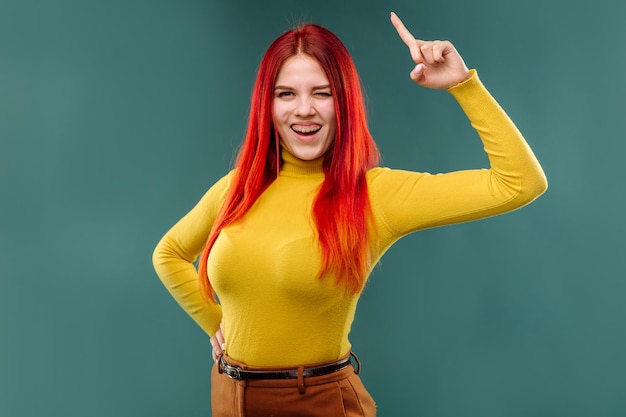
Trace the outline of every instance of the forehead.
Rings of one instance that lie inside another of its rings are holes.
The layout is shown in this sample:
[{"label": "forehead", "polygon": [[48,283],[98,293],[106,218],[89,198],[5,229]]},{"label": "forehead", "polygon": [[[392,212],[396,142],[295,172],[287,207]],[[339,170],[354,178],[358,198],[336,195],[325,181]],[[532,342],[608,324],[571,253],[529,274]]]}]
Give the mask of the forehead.
[{"label": "forehead", "polygon": [[277,76],[276,85],[281,85],[285,83],[294,83],[298,84],[305,83],[312,83],[317,85],[324,84],[328,84],[328,79],[318,61],[308,55],[303,54],[299,54],[291,57],[286,60],[281,67]]}]

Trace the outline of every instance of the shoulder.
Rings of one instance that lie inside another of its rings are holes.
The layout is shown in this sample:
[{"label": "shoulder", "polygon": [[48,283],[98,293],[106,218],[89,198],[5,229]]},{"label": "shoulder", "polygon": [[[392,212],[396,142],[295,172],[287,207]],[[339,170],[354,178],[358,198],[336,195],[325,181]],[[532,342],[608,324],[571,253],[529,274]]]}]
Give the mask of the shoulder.
[{"label": "shoulder", "polygon": [[223,176],[213,183],[205,193],[200,202],[201,204],[220,205],[224,201],[232,183],[235,175],[235,170],[230,170],[227,174]]},{"label": "shoulder", "polygon": [[225,193],[230,187],[233,182],[236,173],[236,169],[233,169],[214,183],[209,190],[209,191],[213,189],[218,190]]},{"label": "shoulder", "polygon": [[418,185],[422,179],[430,175],[429,173],[412,171],[385,167],[376,167],[367,172],[366,177],[368,189],[368,193],[372,202],[387,204],[396,199],[401,195],[414,192],[418,189]]},{"label": "shoulder", "polygon": [[398,169],[394,169],[387,167],[376,167],[367,171],[366,178],[368,186],[384,186],[398,185],[408,180],[412,181],[416,181],[426,175],[430,175],[428,173],[413,171]]}]

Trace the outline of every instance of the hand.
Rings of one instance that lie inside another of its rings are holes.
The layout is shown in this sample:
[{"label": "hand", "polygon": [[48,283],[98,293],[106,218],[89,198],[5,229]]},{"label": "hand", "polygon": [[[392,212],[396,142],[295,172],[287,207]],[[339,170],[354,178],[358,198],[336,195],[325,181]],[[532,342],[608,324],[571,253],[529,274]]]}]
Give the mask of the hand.
[{"label": "hand", "polygon": [[220,324],[220,328],[213,337],[210,338],[210,342],[212,346],[212,357],[214,362],[216,362],[219,356],[224,353],[225,347],[225,340],[223,334],[223,326],[224,325]]},{"label": "hand", "polygon": [[471,75],[462,58],[450,41],[427,41],[416,39],[408,30],[396,14],[391,12],[391,21],[398,33],[400,37],[410,50],[411,56],[416,65],[410,74],[411,79],[419,85],[424,87],[438,89],[446,89],[458,84],[468,79]]}]

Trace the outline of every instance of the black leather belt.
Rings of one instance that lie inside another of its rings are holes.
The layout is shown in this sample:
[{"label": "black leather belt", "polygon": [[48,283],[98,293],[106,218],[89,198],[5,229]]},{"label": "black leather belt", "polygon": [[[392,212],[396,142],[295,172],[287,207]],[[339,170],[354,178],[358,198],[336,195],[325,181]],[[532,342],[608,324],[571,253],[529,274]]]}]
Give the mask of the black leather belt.
[{"label": "black leather belt", "polygon": [[[223,356],[219,359],[219,371],[236,380],[265,380],[288,379],[294,379],[298,378],[299,368],[271,371],[251,370],[243,369],[239,367],[233,366],[227,363]],[[311,377],[324,375],[339,371],[349,366],[351,362],[350,357],[329,364],[302,368],[302,377]]]}]

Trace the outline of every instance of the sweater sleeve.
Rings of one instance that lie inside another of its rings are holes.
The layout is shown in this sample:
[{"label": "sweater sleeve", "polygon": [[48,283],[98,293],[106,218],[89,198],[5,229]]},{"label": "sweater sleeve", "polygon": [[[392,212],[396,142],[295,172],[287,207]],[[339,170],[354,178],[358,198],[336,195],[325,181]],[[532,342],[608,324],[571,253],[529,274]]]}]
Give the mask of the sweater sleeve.
[{"label": "sweater sleeve", "polygon": [[547,189],[547,181],[543,171],[532,151],[517,128],[480,81],[476,72],[472,69],[472,76],[464,82],[448,90],[460,105],[481,139],[490,163],[489,169],[465,170],[436,175],[383,168],[371,170],[369,182],[373,208],[394,238],[425,228],[469,221],[496,215],[517,209],[531,202]]},{"label": "sweater sleeve", "polygon": [[167,289],[177,302],[208,335],[212,336],[217,332],[222,316],[220,304],[205,300],[200,293],[197,270],[194,263],[204,247],[214,221],[220,209],[230,182],[230,175],[227,175],[210,188],[192,210],[176,223],[163,237],[157,245],[153,253],[153,264],[157,274]]}]

